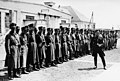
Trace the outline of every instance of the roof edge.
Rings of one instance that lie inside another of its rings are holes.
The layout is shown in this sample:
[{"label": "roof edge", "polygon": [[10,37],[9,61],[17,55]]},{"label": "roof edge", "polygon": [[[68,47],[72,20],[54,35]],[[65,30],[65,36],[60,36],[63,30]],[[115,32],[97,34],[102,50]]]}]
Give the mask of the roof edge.
[{"label": "roof edge", "polygon": [[2,0],[0,0],[1,1],[6,2],[10,2],[21,3],[28,4],[37,5],[41,6],[39,5],[46,7],[60,12],[68,15],[71,16],[71,14],[66,13],[54,8],[41,4],[33,3],[20,1],[16,1],[12,0],[14,1],[10,0],[6,0],[8,1]]}]

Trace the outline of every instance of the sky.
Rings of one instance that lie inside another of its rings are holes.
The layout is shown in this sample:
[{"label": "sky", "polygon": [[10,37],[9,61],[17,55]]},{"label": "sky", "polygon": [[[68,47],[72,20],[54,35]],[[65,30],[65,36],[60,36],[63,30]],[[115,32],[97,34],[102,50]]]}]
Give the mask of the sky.
[{"label": "sky", "polygon": [[110,28],[114,27],[114,29],[119,28],[120,30],[120,0],[21,0],[19,1],[24,1],[38,3],[42,3],[42,4],[46,1],[52,1],[56,3],[56,6],[60,5],[63,6],[71,6],[76,9],[81,13],[85,15],[86,17],[90,19],[92,12],[93,10],[93,15],[94,21],[96,24],[96,28],[105,28],[105,29],[107,28],[112,29]]}]

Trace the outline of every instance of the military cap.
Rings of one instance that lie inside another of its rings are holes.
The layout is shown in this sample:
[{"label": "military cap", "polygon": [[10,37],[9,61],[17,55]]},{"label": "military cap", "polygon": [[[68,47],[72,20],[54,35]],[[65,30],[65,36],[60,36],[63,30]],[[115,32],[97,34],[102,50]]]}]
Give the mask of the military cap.
[{"label": "military cap", "polygon": [[47,31],[50,31],[51,29],[52,28],[47,28]]},{"label": "military cap", "polygon": [[79,32],[82,33],[83,33],[83,29],[80,29]]},{"label": "military cap", "polygon": [[88,30],[84,29],[84,33],[85,32]]},{"label": "military cap", "polygon": [[29,28],[28,24],[27,26],[24,27]]},{"label": "military cap", "polygon": [[78,27],[77,29],[76,27],[76,31],[79,31]]},{"label": "military cap", "polygon": [[64,27],[59,28],[63,31],[64,29]]},{"label": "military cap", "polygon": [[29,26],[25,26],[25,30],[29,31]]},{"label": "military cap", "polygon": [[22,29],[28,31],[28,26],[26,26],[21,28],[24,28]]},{"label": "military cap", "polygon": [[57,27],[55,30],[54,28],[54,31],[58,31]]},{"label": "military cap", "polygon": [[25,29],[25,27],[22,27],[21,30],[24,31]]},{"label": "military cap", "polygon": [[53,30],[53,28],[49,28],[52,30]]},{"label": "military cap", "polygon": [[71,28],[71,30],[74,30],[74,28]]},{"label": "military cap", "polygon": [[15,23],[11,23],[10,25],[10,29],[16,28],[16,24]]},{"label": "military cap", "polygon": [[34,27],[34,26],[33,22],[32,24],[27,25],[30,27]]},{"label": "military cap", "polygon": [[71,28],[66,28],[67,31],[71,30],[69,29]]},{"label": "military cap", "polygon": [[60,30],[61,29],[64,27],[60,26]]},{"label": "military cap", "polygon": [[16,26],[16,29],[20,30],[20,27],[18,26]]},{"label": "military cap", "polygon": [[34,31],[37,31],[37,28],[34,28]]},{"label": "military cap", "polygon": [[84,30],[82,29],[78,30],[82,32]]},{"label": "military cap", "polygon": [[40,30],[43,30],[43,27],[41,26],[37,28]]}]

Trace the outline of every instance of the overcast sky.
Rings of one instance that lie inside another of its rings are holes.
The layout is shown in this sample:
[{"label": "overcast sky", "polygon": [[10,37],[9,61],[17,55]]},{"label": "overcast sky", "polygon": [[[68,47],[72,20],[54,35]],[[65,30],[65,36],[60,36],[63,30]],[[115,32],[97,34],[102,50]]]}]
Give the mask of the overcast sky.
[{"label": "overcast sky", "polygon": [[71,6],[76,9],[81,13],[85,15],[86,17],[90,19],[90,17],[93,10],[94,14],[94,21],[96,24],[96,28],[109,28],[116,27],[120,26],[120,0],[20,0],[22,1],[26,1],[31,2],[42,3],[42,5],[44,1],[54,1],[56,4],[57,7],[58,5],[65,6]]}]

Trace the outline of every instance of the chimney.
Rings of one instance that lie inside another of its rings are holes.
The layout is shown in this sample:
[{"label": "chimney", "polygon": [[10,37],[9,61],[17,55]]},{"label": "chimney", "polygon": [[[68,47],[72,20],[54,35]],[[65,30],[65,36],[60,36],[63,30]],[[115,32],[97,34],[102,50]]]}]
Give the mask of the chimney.
[{"label": "chimney", "polygon": [[50,7],[52,7],[56,4],[53,2],[44,2],[44,4]]}]

